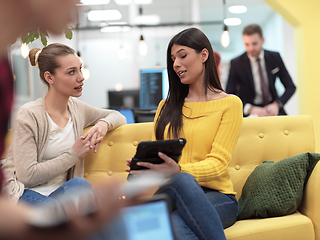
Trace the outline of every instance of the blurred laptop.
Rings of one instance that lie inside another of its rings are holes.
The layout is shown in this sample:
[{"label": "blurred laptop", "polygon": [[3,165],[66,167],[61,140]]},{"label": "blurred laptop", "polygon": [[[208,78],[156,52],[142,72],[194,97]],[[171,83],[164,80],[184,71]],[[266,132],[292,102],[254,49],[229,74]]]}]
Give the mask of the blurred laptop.
[{"label": "blurred laptop", "polygon": [[118,240],[173,240],[175,239],[171,222],[170,215],[170,208],[169,201],[166,195],[159,195],[151,198],[152,199],[144,200],[142,203],[124,208],[121,212],[120,217],[110,228],[112,232],[109,232],[108,239]]},{"label": "blurred laptop", "polygon": [[[152,240],[175,240],[170,217],[170,203],[167,195],[160,194],[149,198],[140,198],[138,202],[134,205],[123,208],[116,219],[110,224],[101,229],[103,230],[86,239],[95,240]],[[72,196],[60,198],[60,201],[55,201],[45,204],[36,207],[33,212],[27,220],[30,225],[37,228],[56,228],[63,227],[69,220],[65,210],[68,207],[72,204],[79,207],[79,202],[88,203],[81,206],[81,214],[85,215],[96,212],[95,204],[91,201],[94,199],[92,191],[81,191],[79,192],[75,192]]]}]

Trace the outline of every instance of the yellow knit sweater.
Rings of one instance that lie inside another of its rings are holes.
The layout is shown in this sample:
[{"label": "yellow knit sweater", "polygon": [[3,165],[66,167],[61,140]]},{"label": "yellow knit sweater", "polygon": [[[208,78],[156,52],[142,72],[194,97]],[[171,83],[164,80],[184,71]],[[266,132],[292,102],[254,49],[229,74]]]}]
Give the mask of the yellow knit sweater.
[{"label": "yellow knit sweater", "polygon": [[[231,159],[232,153],[237,142],[241,131],[243,118],[242,111],[242,101],[236,96],[232,95],[220,99],[203,102],[190,102],[184,103],[183,110],[183,130],[180,137],[186,138],[187,142],[183,150],[179,164],[181,167],[181,172],[191,173],[201,186],[217,190],[226,194],[235,194],[228,170],[228,165]],[[164,101],[161,101],[159,105],[155,120],[156,120]],[[168,125],[164,134],[164,139],[168,139],[167,137]],[[155,136],[153,133],[153,140],[155,140]]]}]

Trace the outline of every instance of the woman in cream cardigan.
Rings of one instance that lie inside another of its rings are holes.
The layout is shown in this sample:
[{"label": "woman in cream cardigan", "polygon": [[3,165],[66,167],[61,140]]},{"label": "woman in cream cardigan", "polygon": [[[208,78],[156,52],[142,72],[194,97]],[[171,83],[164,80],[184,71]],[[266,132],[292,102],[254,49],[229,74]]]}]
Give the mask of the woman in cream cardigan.
[{"label": "woman in cream cardigan", "polygon": [[[82,95],[84,80],[81,70],[83,65],[74,50],[64,44],[51,44],[41,50],[37,48],[31,50],[29,56],[31,64],[39,68],[41,78],[48,87],[48,91],[45,97],[23,105],[18,111],[14,121],[11,146],[8,151],[6,163],[3,167],[6,178],[3,191],[15,201],[23,201],[35,205],[45,202],[52,201],[56,198],[67,194],[76,188],[91,188],[90,183],[83,178],[84,168],[84,157],[91,151],[96,152],[102,139],[108,131],[126,123],[125,118],[117,111],[94,108],[76,99]],[[94,125],[92,129],[84,134],[82,129]]]},{"label": "woman in cream cardigan", "polygon": [[[236,96],[226,94],[222,89],[214,59],[214,53],[209,41],[203,32],[195,28],[189,28],[179,33],[171,39],[167,51],[167,66],[169,81],[169,93],[167,99],[160,102],[154,122],[155,126],[153,140],[163,140],[175,138],[185,138],[187,141],[178,164],[171,158],[160,152],[159,157],[163,159],[164,163],[156,165],[145,162],[137,163],[141,166],[147,167],[152,171],[159,171],[171,179],[158,189],[156,194],[163,193],[169,194],[174,209],[171,215],[174,229],[177,239],[202,240],[206,239],[215,240],[225,239],[224,229],[232,225],[236,220],[238,212],[238,205],[228,171],[228,165],[231,159],[232,153],[239,137],[242,125],[242,101]],[[148,170],[129,171],[134,175]]]}]

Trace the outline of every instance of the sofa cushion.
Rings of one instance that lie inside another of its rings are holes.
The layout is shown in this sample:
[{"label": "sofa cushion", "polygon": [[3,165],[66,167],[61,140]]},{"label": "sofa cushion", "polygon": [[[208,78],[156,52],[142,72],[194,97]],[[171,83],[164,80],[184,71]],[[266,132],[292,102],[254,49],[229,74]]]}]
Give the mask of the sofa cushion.
[{"label": "sofa cushion", "polygon": [[281,160],[277,162],[269,161],[264,161],[261,165],[257,166],[248,178],[242,190],[242,194],[239,200],[239,212],[238,219],[257,218],[261,218],[279,216],[290,214],[297,210],[301,202],[303,196],[304,186],[314,167],[320,158],[320,154],[316,153],[303,153],[287,158]]},{"label": "sofa cushion", "polygon": [[231,240],[281,240],[285,239],[292,240],[315,240],[314,228],[313,224],[310,218],[307,217],[298,212],[285,216],[269,218],[259,219],[250,219],[237,221],[235,224],[225,230],[226,239]]}]

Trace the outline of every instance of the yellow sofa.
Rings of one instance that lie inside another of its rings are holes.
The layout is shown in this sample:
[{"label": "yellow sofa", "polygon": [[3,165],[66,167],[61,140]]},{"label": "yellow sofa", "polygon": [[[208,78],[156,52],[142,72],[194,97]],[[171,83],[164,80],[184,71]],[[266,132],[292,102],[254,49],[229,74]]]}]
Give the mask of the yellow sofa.
[{"label": "yellow sofa", "polygon": [[[263,160],[276,161],[301,153],[315,151],[315,142],[313,124],[310,116],[282,116],[280,117],[248,118],[244,119],[242,131],[229,166],[229,170],[236,193],[238,199],[241,195],[242,188],[248,176]],[[286,216],[261,219],[254,219],[237,221],[234,225],[224,230],[228,240],[271,240],[283,239],[298,240],[320,240],[320,196],[319,192],[320,186],[320,164],[318,163],[308,181],[302,203],[298,211],[293,214]],[[108,133],[102,142],[98,153],[89,153],[85,159],[85,178],[94,183],[103,179],[119,178],[125,181],[127,176],[125,171],[127,158],[132,158],[139,142],[151,139],[153,128],[153,123],[138,123],[132,124],[124,125]],[[9,131],[6,144],[10,144],[11,136]]]},{"label": "yellow sofa", "polygon": [[[276,161],[301,153],[315,151],[315,144],[313,124],[310,116],[283,116],[279,117],[251,118],[244,118],[242,131],[229,166],[229,170],[238,199],[241,194],[242,188],[247,178],[257,165],[261,164],[263,160]],[[234,225],[224,231],[229,240],[246,240],[250,239],[255,240],[275,240],[279,239],[302,240],[320,240],[320,194],[318,193],[320,188],[320,164],[317,164],[308,182],[303,201],[298,212],[287,216],[262,219],[254,219],[237,221]],[[125,180],[128,174],[125,172],[126,164],[126,159],[134,157],[136,147],[140,141],[152,140],[153,123],[136,123],[122,126],[113,131],[109,132],[102,142],[98,153],[90,153],[85,160],[85,178],[94,183],[104,178],[112,178],[117,177]]]}]

